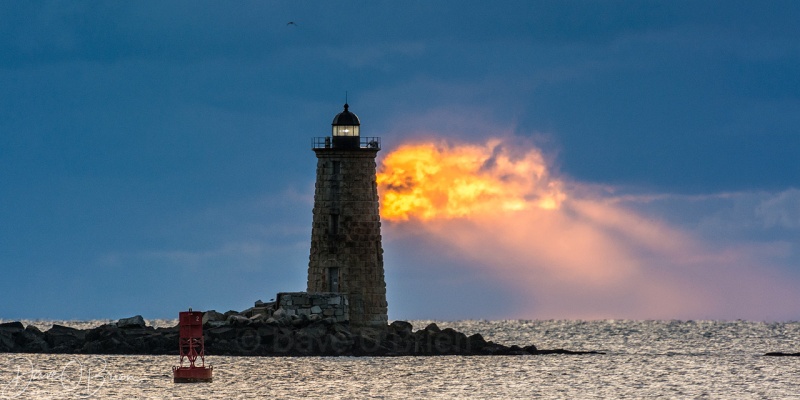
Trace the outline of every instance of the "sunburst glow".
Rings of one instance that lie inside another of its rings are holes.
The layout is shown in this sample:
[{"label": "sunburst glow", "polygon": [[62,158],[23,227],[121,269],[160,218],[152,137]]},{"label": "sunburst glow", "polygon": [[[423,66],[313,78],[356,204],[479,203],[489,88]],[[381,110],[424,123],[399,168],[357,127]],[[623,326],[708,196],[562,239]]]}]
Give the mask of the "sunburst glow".
[{"label": "sunburst glow", "polygon": [[437,218],[456,218],[496,211],[521,210],[536,207],[547,210],[558,209],[566,197],[562,189],[562,183],[550,177],[543,156],[536,148],[516,149],[499,139],[490,139],[483,145],[464,144],[456,145],[429,142],[402,146],[385,157],[377,177],[382,199],[381,210],[382,217],[389,220],[407,220],[411,218],[426,220]]},{"label": "sunburst glow", "polygon": [[737,317],[767,315],[775,304],[797,303],[798,297],[792,280],[764,275],[763,270],[780,275],[751,249],[720,248],[691,233],[608,197],[607,192],[576,181],[566,182],[552,172],[540,149],[520,138],[489,139],[479,144],[428,142],[403,145],[385,156],[377,177],[381,198],[381,217],[387,221],[387,236],[410,237],[416,244],[415,251],[429,251],[430,258],[417,261],[435,265],[443,253],[459,261],[459,265],[476,270],[513,293],[520,307],[511,314],[534,318],[699,318],[709,315]]}]

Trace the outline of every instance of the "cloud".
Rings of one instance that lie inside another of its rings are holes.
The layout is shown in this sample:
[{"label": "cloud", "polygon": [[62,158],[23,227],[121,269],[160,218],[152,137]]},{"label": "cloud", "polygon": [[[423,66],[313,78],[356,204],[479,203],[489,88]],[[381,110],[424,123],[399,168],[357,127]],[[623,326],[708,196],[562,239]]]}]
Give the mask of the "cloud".
[{"label": "cloud", "polygon": [[780,193],[773,197],[763,200],[757,207],[755,211],[755,215],[762,219],[764,226],[769,228],[774,227],[780,227],[790,229],[800,229],[800,190],[796,189],[790,189]]},{"label": "cloud", "polygon": [[644,214],[657,215],[686,230],[691,231],[704,238],[706,242],[774,242],[788,241],[800,245],[800,191],[794,187],[777,192],[759,191],[747,191],[689,195],[677,194],[612,194],[609,198],[611,202]]},{"label": "cloud", "polygon": [[[401,146],[384,157],[378,177],[383,218],[387,223],[387,235],[408,236],[412,231],[420,242],[439,243],[441,247],[455,249],[465,269],[486,271],[483,277],[503,284],[516,299],[514,316],[530,318],[716,318],[776,319],[797,318],[796,304],[800,304],[800,296],[795,289],[798,280],[780,267],[792,253],[785,243],[731,242],[716,243],[653,215],[634,209],[617,197],[578,182],[566,182],[552,173],[540,151],[529,143],[524,147],[513,137],[490,139],[482,143],[427,142]],[[795,195],[794,191],[764,203],[764,209],[773,211],[765,221],[795,221],[786,211]],[[441,261],[431,260],[433,266]]]},{"label": "cloud", "polygon": [[471,145],[451,146],[444,142],[415,144],[402,146],[384,159],[382,172],[378,176],[378,183],[387,189],[384,196],[382,213],[386,218],[408,220],[411,216],[422,219],[463,217],[476,213],[490,212],[494,210],[521,210],[531,206],[547,209],[557,209],[564,197],[560,181],[548,179],[544,158],[536,148],[528,148],[524,150],[498,139],[491,139],[484,145]]}]

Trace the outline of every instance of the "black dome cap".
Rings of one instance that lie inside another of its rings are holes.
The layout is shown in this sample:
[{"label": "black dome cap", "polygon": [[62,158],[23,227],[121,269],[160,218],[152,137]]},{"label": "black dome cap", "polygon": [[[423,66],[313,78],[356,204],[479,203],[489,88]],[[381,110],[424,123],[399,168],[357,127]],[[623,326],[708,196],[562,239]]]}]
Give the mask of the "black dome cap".
[{"label": "black dome cap", "polygon": [[344,105],[344,110],[335,116],[332,123],[332,126],[346,126],[344,125],[353,126],[360,126],[360,122],[358,117],[353,113],[348,110],[349,106],[346,102]]}]

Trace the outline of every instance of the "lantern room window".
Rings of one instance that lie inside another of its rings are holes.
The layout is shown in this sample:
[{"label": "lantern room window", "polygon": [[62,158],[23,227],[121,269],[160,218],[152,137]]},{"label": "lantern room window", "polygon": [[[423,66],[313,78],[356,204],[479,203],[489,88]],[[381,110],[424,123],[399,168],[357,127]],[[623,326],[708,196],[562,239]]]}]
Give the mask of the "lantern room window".
[{"label": "lantern room window", "polygon": [[332,134],[334,137],[341,136],[353,137],[354,136],[359,136],[359,125],[334,125],[332,128]]}]

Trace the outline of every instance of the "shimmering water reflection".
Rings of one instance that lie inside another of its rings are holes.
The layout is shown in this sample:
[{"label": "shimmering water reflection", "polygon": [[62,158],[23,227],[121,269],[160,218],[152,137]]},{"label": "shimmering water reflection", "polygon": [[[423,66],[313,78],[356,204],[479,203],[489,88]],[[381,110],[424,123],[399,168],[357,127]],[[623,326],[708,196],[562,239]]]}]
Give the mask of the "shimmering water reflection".
[{"label": "shimmering water reflection", "polygon": [[[450,323],[439,322],[440,327],[450,326],[468,333],[483,332],[488,339],[509,344],[536,344],[540,347],[607,351],[605,355],[577,356],[560,355],[483,357],[309,358],[209,357],[215,368],[214,382],[209,384],[172,384],[171,367],[178,361],[174,356],[122,356],[30,355],[0,354],[0,398],[30,398],[53,399],[80,398],[191,398],[206,399],[229,398],[318,398],[341,399],[364,398],[404,399],[409,398],[472,398],[511,399],[537,397],[552,398],[800,398],[800,358],[774,358],[760,356],[767,351],[800,351],[800,323],[770,324],[747,322],[604,321],[462,321]],[[417,321],[415,327],[423,327],[426,322]]]}]

